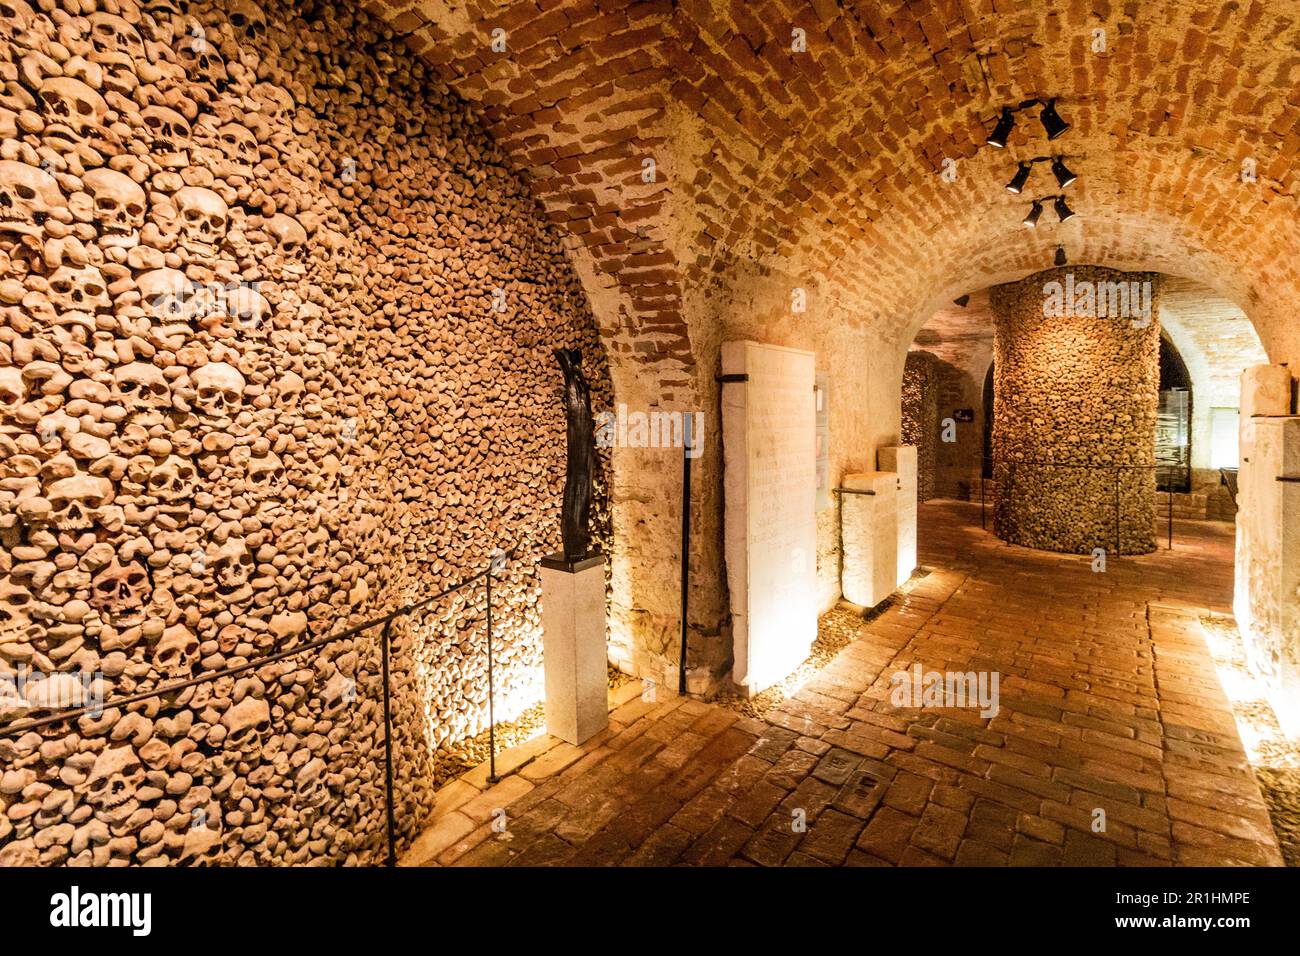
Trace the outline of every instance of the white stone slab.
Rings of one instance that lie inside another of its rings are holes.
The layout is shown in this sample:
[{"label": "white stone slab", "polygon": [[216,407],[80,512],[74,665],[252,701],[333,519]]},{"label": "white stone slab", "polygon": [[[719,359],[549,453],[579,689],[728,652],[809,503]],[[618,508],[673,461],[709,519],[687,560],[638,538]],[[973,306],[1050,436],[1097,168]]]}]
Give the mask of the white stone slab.
[{"label": "white stone slab", "polygon": [[816,580],[815,461],[814,353],[746,341],[722,343],[722,374],[748,376],[747,381],[722,384],[722,409],[724,452],[724,532],[727,577],[731,606],[734,648],[733,681],[745,692],[754,695],[782,679],[807,657],[817,631]]},{"label": "white stone slab", "polygon": [[1300,481],[1278,481],[1279,477],[1300,478],[1300,417],[1242,417],[1243,452],[1239,474],[1234,612],[1251,669],[1259,676],[1284,732],[1293,739],[1300,739]]},{"label": "white stone slab", "polygon": [[918,563],[917,537],[918,519],[917,485],[918,477],[917,448],[913,446],[893,446],[880,448],[877,453],[878,467],[881,471],[897,473],[898,479],[898,497],[897,508],[898,520],[897,575],[896,584],[900,586],[910,578]]},{"label": "white stone slab", "polygon": [[545,686],[545,714],[548,733],[572,744],[582,744],[608,725],[608,683],[606,637],[604,560],[575,572],[544,566],[540,568]]},{"label": "white stone slab", "polygon": [[[842,574],[842,590],[847,601],[872,608],[891,594],[897,586],[898,562],[898,477],[896,473],[875,471],[845,475],[841,483],[846,492],[841,494],[843,559]],[[852,491],[869,491],[873,494],[853,494]]]},{"label": "white stone slab", "polygon": [[1243,420],[1255,416],[1285,416],[1291,414],[1292,375],[1286,366],[1261,364],[1246,368],[1241,375],[1239,414]]}]

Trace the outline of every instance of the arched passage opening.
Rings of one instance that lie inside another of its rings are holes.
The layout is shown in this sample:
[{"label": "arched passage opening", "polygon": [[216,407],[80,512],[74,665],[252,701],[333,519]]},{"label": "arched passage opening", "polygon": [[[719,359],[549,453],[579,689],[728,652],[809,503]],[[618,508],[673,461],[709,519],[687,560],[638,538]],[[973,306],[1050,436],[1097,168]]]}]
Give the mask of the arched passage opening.
[{"label": "arched passage opening", "polygon": [[1161,333],[1159,345],[1159,395],[1156,430],[1157,491],[1186,493],[1191,490],[1192,434],[1192,421],[1194,402],[1191,377],[1181,356],[1166,334]]}]

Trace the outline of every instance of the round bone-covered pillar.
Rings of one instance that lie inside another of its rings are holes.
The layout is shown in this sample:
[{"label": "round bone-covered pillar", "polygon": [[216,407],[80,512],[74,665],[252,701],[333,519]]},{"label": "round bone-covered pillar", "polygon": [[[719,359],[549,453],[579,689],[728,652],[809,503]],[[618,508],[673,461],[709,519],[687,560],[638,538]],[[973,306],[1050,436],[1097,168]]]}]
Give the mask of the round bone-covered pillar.
[{"label": "round bone-covered pillar", "polygon": [[995,355],[993,447],[995,490],[994,533],[1014,544],[1070,553],[1145,553],[1155,549],[1155,435],[1159,381],[1159,276],[1152,273],[1125,273],[1096,267],[1072,266],[1042,272],[1015,283],[993,287],[991,297],[995,321]]}]

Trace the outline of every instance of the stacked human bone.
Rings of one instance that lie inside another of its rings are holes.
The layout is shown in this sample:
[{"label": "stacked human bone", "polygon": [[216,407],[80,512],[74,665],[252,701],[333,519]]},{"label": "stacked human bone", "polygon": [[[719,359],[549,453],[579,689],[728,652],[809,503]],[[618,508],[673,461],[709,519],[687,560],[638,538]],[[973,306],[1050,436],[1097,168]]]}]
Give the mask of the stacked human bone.
[{"label": "stacked human bone", "polygon": [[996,481],[994,532],[1003,539],[1020,545],[1071,553],[1145,553],[1154,549],[1155,434],[1159,381],[1159,291],[1157,274],[1120,272],[1088,266],[1072,266],[1039,273],[1016,283],[994,287],[991,294],[995,320],[993,475]]},{"label": "stacked human bone", "polygon": [[907,355],[901,389],[902,401],[901,438],[904,445],[918,448],[918,501],[925,501],[935,497],[937,466],[937,446],[940,428],[938,412],[936,359],[930,352],[912,351]]},{"label": "stacked human bone", "polygon": [[[610,406],[607,369],[584,298],[557,239],[472,114],[388,33],[349,4],[118,2],[3,0],[0,4],[0,687],[0,722],[47,714],[29,705],[82,700],[139,693],[324,637],[484,569],[495,549],[518,549],[495,580],[497,717],[538,700],[541,670],[535,556],[557,549],[565,435],[552,348],[581,346],[598,407]],[[378,631],[138,704],[0,739],[0,864],[373,863],[383,858],[385,811]],[[439,602],[411,625],[395,624],[393,662],[397,818],[403,839],[418,828],[429,804],[430,749],[484,729],[487,689],[481,590]],[[609,528],[603,488],[597,488],[598,540]]]}]

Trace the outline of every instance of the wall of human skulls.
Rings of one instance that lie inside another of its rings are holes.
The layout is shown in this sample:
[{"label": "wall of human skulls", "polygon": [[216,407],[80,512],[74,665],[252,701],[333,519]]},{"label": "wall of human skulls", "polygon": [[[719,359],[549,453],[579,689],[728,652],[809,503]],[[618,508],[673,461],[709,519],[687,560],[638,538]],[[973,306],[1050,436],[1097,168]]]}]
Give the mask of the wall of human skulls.
[{"label": "wall of human skulls", "polygon": [[[995,322],[993,461],[995,534],[1014,544],[1085,555],[1099,548],[1110,554],[1146,553],[1155,549],[1155,431],[1159,384],[1160,276],[1154,273],[1128,273],[1091,266],[1071,266],[1038,273],[1018,282],[992,287],[990,295]],[[1148,284],[1151,311],[1144,317],[1106,315],[1077,294],[1072,308],[1062,310],[1049,296],[1049,288],[1093,289],[1106,282]]]},{"label": "wall of human skulls", "polygon": [[935,356],[923,351],[910,351],[906,358],[901,390],[901,444],[918,447],[917,495],[920,502],[935,497],[937,462],[937,442],[939,437],[938,406],[934,387],[937,380]]},{"label": "wall of human skulls", "polygon": [[[0,0],[0,679],[0,721],[47,712],[30,706],[139,693],[323,637],[452,584],[510,548],[495,582],[498,718],[533,702],[540,654],[535,557],[557,548],[564,433],[553,347],[581,346],[598,408],[610,405],[608,377],[584,298],[555,238],[471,112],[374,23],[344,4],[103,0]],[[315,651],[133,705],[0,739],[0,863],[374,862],[382,856],[384,786],[378,636],[374,629]],[[483,729],[486,697],[482,595],[477,590],[450,597],[392,631],[398,817],[403,839],[417,830],[429,801],[430,749]],[[608,540],[603,479],[597,492],[597,538]]]}]

